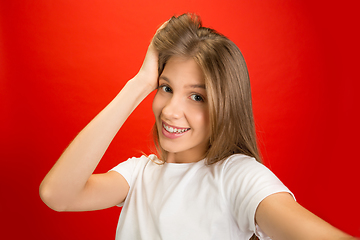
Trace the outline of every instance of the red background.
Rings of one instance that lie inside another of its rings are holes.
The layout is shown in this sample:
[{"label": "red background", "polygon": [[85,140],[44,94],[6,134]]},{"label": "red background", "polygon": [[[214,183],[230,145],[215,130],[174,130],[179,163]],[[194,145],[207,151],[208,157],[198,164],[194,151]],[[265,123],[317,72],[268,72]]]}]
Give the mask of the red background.
[{"label": "red background", "polygon": [[[232,1],[228,0],[214,1],[149,1],[93,0],[27,1],[14,0],[0,2],[0,140],[1,177],[0,239],[114,239],[120,207],[95,212],[73,213],[60,213],[52,211],[41,202],[38,193],[38,187],[42,179],[72,139],[119,91],[129,78],[134,76],[141,65],[148,44],[157,27],[171,16],[189,11],[200,14],[205,26],[213,27],[233,40],[243,52],[248,65],[253,91],[255,117],[264,161],[294,193],[298,202],[333,225],[351,234],[360,236],[359,177],[359,158],[357,146],[359,142],[359,119],[358,114],[360,98],[355,85],[358,80],[358,38],[359,24],[356,6],[346,1],[331,5],[328,1]],[[153,97],[149,97],[136,109],[117,136],[96,171],[103,172],[131,156],[139,156],[142,151],[149,153],[151,127],[154,122],[150,106]]]}]

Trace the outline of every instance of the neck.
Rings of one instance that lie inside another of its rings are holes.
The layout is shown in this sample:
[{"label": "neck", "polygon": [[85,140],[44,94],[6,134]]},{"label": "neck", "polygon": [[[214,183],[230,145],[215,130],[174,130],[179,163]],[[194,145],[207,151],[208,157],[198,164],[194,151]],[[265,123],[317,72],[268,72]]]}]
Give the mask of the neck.
[{"label": "neck", "polygon": [[205,154],[199,154],[195,155],[190,153],[167,153],[167,157],[166,162],[169,163],[190,163],[197,162],[205,158]]}]

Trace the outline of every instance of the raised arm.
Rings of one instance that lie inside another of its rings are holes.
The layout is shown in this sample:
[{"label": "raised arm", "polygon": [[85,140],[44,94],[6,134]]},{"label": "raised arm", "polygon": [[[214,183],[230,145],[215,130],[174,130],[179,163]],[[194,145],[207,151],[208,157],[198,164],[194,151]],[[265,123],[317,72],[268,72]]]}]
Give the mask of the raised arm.
[{"label": "raised arm", "polygon": [[354,240],[356,239],[332,226],[307,210],[297,203],[294,200],[290,194],[286,193],[277,193],[265,198],[260,204],[257,210],[255,218],[258,225],[271,239],[276,240]]},{"label": "raised arm", "polygon": [[101,209],[113,206],[122,202],[126,197],[129,187],[125,179],[119,174],[112,171],[102,174],[92,174],[112,140],[128,117],[132,112],[145,97],[157,87],[158,69],[158,54],[151,43],[149,47],[143,64],[139,72],[133,79],[129,80],[117,96],[81,131],[64,152],[56,163],[45,177],[40,186],[40,195],[43,201],[51,208],[58,211],[81,211]]}]

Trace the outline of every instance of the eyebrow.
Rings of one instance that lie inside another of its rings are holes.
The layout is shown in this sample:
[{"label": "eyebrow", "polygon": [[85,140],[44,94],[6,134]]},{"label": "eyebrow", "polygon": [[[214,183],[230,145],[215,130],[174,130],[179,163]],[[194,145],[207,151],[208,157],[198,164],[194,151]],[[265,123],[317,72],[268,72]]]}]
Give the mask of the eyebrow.
[{"label": "eyebrow", "polygon": [[[184,87],[189,88],[201,88],[206,90],[206,88],[205,84],[190,84],[192,85],[187,85]],[[161,76],[160,75],[159,80],[162,79],[169,83],[171,83],[171,81],[165,76]]]}]

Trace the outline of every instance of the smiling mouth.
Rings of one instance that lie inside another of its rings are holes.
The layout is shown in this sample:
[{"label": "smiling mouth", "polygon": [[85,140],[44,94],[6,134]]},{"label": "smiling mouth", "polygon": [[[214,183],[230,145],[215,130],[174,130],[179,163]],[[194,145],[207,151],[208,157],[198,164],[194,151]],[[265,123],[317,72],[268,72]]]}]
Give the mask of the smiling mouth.
[{"label": "smiling mouth", "polygon": [[177,128],[169,126],[164,123],[163,122],[163,127],[167,132],[172,133],[178,133],[178,134],[186,132],[191,129],[189,128]]}]

